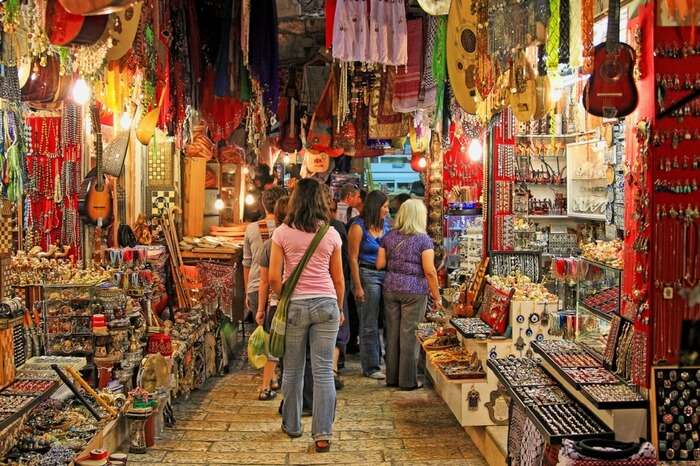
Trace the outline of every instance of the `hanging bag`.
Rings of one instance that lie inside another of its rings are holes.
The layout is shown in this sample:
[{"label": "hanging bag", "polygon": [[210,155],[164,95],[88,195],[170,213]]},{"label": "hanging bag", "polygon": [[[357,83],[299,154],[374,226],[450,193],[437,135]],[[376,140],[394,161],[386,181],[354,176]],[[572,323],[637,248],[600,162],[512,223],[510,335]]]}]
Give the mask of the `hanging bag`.
[{"label": "hanging bag", "polygon": [[297,283],[305,267],[329,228],[329,225],[323,224],[315,235],[301,260],[294,269],[288,279],[283,284],[276,311],[270,327],[269,351],[271,355],[277,358],[283,357],[285,350],[285,338],[287,323],[287,316],[290,299],[293,293]]}]

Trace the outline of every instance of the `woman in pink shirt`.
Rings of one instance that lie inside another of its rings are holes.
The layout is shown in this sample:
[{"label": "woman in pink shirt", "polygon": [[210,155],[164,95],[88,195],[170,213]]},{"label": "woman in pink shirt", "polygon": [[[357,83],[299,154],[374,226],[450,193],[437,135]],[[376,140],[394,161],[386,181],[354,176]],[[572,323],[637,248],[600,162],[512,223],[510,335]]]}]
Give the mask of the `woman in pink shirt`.
[{"label": "woman in pink shirt", "polygon": [[[317,451],[329,451],[335,410],[336,394],[333,375],[333,356],[337,333],[344,316],[339,310],[344,296],[344,280],[342,268],[341,239],[335,228],[330,228],[325,234],[303,271],[291,297],[288,313],[285,343],[283,382],[284,401],[282,411],[282,429],[291,437],[302,436],[301,416],[302,408],[303,376],[306,359],[307,339],[310,345],[313,380],[313,411],[312,432]],[[269,283],[275,293],[281,294],[283,284],[304,255],[319,228],[330,219],[330,210],[319,183],[311,178],[300,180],[290,198],[286,221],[273,232],[269,272]]]}]

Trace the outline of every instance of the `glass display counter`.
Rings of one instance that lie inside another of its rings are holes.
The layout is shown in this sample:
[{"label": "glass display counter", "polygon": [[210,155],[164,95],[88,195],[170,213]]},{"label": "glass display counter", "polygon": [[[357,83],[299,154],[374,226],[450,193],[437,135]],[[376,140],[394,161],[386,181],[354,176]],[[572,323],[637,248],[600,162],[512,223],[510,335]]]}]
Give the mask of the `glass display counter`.
[{"label": "glass display counter", "polygon": [[611,322],[613,315],[619,315],[620,307],[622,270],[589,260],[581,258],[578,265],[577,294],[577,318],[576,341],[586,346],[600,355],[604,353]]}]

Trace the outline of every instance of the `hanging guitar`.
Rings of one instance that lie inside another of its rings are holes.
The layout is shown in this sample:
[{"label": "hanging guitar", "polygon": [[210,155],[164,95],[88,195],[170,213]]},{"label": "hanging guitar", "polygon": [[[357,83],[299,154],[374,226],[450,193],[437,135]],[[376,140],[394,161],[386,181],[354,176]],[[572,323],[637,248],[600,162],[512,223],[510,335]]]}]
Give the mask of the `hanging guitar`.
[{"label": "hanging guitar", "polygon": [[509,103],[517,120],[521,122],[527,122],[534,118],[537,105],[537,86],[534,73],[522,50],[516,53],[511,66],[510,79],[510,88]]},{"label": "hanging guitar", "polygon": [[477,78],[477,20],[476,11],[473,4],[473,0],[452,0],[447,23],[446,54],[449,79],[456,99],[459,105],[469,114],[476,114],[478,101]]},{"label": "hanging guitar", "polygon": [[595,47],[593,71],[583,93],[583,104],[588,113],[599,117],[610,118],[619,118],[628,115],[634,111],[638,103],[638,93],[634,79],[634,70],[636,58],[633,48],[627,44],[619,41],[620,7],[620,0],[609,0],[607,38],[605,42]]},{"label": "hanging guitar", "polygon": [[100,113],[94,102],[91,106],[91,118],[93,127],[94,143],[94,147],[96,155],[96,166],[86,177],[83,183],[85,187],[83,199],[80,205],[80,212],[86,222],[102,227],[106,227],[112,222],[113,212],[112,190],[110,186],[110,180],[103,172],[102,159],[103,151],[101,134]]}]

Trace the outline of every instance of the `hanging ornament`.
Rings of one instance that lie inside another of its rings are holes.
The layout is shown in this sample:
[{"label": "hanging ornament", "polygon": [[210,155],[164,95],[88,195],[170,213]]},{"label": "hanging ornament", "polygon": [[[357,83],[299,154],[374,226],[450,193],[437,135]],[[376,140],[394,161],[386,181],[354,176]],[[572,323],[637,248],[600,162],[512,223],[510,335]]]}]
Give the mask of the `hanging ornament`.
[{"label": "hanging ornament", "polygon": [[480,398],[480,393],[474,388],[473,384],[467,396],[468,400],[468,409],[472,411],[478,410]]}]

